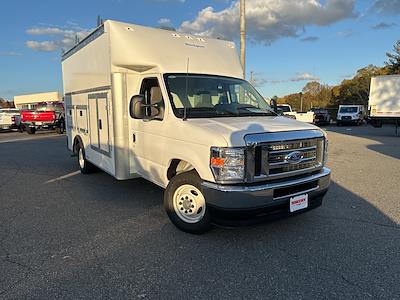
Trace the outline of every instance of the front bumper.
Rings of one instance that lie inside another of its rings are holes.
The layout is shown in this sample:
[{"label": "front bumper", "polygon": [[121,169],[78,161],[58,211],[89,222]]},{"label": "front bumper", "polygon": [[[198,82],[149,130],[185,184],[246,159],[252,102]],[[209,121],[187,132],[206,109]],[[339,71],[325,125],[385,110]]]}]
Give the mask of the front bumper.
[{"label": "front bumper", "polygon": [[340,121],[344,123],[346,122],[350,123],[353,123],[357,122],[361,120],[360,118],[346,117],[342,117],[338,119]]},{"label": "front bumper", "polygon": [[311,203],[314,199],[321,199],[327,191],[330,183],[330,175],[331,171],[327,168],[323,168],[320,172],[304,177],[283,181],[252,186],[220,185],[208,182],[203,182],[203,191],[207,204],[214,209],[237,211],[256,210],[276,207],[288,204],[291,197],[303,194],[308,194]]}]

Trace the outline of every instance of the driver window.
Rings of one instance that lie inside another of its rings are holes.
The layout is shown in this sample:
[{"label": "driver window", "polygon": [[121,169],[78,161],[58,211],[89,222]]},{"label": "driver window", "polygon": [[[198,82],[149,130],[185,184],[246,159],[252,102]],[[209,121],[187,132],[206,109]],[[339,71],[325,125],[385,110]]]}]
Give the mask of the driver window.
[{"label": "driver window", "polygon": [[143,80],[140,92],[140,94],[144,95],[144,100],[145,104],[154,106],[150,107],[146,107],[145,112],[148,117],[151,117],[157,120],[163,120],[165,108],[164,102],[161,89],[157,78],[147,78]]}]

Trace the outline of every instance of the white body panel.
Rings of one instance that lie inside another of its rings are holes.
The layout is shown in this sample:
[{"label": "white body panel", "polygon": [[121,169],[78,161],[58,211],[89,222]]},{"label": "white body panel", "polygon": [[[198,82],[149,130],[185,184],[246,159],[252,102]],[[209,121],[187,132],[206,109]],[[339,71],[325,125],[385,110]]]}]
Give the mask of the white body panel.
[{"label": "white body panel", "polygon": [[[168,184],[167,172],[172,160],[177,159],[184,162],[181,167],[186,169],[195,168],[203,180],[215,182],[209,164],[211,147],[244,146],[244,134],[255,133],[315,129],[312,125],[297,122],[283,117],[252,117],[182,120],[174,115],[163,78],[164,73],[186,73],[189,64],[189,73],[210,74],[238,78],[242,78],[242,68],[233,42],[214,39],[205,39],[183,34],[112,21],[107,21],[96,32],[83,41],[84,47],[77,46],[65,54],[62,63],[66,110],[66,125],[69,149],[73,150],[74,143],[79,137],[84,145],[86,157],[92,163],[119,179],[126,179],[141,176],[163,187]],[[154,78],[158,79],[165,105],[165,112],[162,120],[150,120],[134,119],[129,116],[129,102],[132,96],[140,94],[141,85],[144,78]]]},{"label": "white body panel", "polygon": [[380,76],[372,78],[371,81],[369,103],[370,117],[379,117],[400,118],[400,75],[393,75],[389,76]]}]

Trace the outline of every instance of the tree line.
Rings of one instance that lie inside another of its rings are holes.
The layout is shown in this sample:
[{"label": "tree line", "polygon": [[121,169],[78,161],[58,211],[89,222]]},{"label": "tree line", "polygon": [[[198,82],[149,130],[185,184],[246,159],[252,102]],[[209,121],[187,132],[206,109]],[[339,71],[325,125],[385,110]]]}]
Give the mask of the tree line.
[{"label": "tree line", "polygon": [[[274,98],[280,103],[290,104],[295,111],[307,111],[314,107],[329,108],[335,109],[342,104],[359,104],[368,107],[369,94],[371,78],[376,76],[385,75],[391,75],[400,74],[400,39],[393,47],[393,52],[386,53],[388,59],[383,67],[379,67],[374,65],[370,65],[358,70],[353,78],[344,80],[339,85],[331,86],[314,81],[308,82],[304,87],[300,93],[291,94],[280,98],[276,96]],[[301,110],[301,105],[303,106]]]},{"label": "tree line", "polygon": [[5,99],[0,97],[0,108],[14,108],[14,102],[10,102],[6,100]]}]

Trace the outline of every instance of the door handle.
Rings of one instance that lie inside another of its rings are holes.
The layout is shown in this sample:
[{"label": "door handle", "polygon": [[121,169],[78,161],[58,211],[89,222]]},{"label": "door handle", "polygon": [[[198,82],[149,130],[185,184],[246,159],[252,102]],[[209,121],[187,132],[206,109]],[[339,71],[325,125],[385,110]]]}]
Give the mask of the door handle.
[{"label": "door handle", "polygon": [[134,132],[132,135],[133,144],[134,143],[136,142],[136,137]]},{"label": "door handle", "polygon": [[101,131],[102,128],[102,121],[100,118],[98,121],[98,126]]}]

